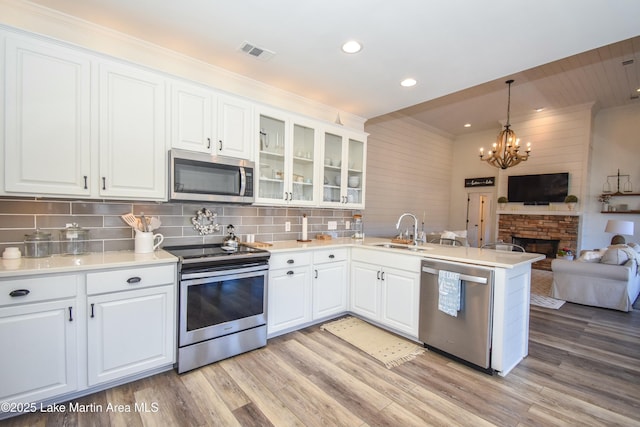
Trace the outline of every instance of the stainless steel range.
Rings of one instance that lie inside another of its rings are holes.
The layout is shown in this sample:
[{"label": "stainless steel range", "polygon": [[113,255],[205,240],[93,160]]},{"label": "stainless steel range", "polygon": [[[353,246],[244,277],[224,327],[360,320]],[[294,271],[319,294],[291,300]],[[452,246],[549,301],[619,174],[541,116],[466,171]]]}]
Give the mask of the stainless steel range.
[{"label": "stainless steel range", "polygon": [[266,345],[266,295],[268,279],[268,260],[271,253],[267,251],[241,245],[232,249],[217,244],[171,246],[162,248],[180,258],[179,269],[179,289],[178,372],[182,373]]}]

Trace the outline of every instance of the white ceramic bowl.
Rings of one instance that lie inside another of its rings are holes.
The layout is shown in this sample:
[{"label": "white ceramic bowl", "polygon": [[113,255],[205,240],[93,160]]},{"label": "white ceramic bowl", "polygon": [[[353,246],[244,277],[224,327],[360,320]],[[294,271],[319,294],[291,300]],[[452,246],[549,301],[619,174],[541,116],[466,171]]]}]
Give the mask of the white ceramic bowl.
[{"label": "white ceramic bowl", "polygon": [[359,187],[360,185],[360,177],[356,175],[352,176],[349,176],[348,181],[348,186],[354,188]]}]

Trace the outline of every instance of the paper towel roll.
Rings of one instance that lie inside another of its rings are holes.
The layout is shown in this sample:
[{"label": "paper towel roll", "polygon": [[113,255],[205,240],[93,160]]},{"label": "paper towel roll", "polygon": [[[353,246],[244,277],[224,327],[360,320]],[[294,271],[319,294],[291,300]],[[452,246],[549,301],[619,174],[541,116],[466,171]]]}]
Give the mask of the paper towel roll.
[{"label": "paper towel roll", "polygon": [[308,220],[307,219],[306,215],[307,214],[303,215],[302,224],[302,240],[308,240],[307,235]]}]

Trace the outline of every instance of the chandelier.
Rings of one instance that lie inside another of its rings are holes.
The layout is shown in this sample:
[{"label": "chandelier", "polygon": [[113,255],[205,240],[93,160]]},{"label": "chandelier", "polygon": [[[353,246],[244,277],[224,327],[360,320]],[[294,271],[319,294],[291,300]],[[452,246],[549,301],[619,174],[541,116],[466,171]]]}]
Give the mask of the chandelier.
[{"label": "chandelier", "polygon": [[506,169],[528,159],[531,149],[531,144],[527,143],[525,154],[520,154],[520,141],[516,136],[515,132],[510,129],[510,93],[511,85],[515,80],[507,80],[508,88],[508,97],[507,120],[503,130],[499,134],[495,142],[485,157],[484,148],[480,148],[480,159],[497,168]]}]

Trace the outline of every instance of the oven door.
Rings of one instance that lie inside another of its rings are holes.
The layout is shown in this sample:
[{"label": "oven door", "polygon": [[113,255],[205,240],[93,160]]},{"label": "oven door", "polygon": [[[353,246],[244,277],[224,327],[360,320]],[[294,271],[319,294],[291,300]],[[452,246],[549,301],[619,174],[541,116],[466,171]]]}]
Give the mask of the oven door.
[{"label": "oven door", "polygon": [[180,284],[180,300],[179,343],[180,347],[219,337],[266,324],[266,300],[265,296],[268,277],[268,264],[230,270],[208,272],[205,277],[200,273],[191,275],[183,272]]}]

